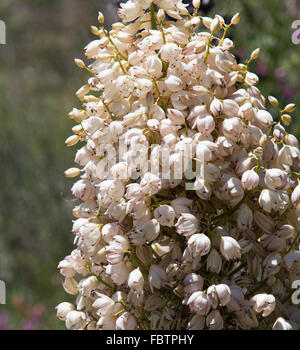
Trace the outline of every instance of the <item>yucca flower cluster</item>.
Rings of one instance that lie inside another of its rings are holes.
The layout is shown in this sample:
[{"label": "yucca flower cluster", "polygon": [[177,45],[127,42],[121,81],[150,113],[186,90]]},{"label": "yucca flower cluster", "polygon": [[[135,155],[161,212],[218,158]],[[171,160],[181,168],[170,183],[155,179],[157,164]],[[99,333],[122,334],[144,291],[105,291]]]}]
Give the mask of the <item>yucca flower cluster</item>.
[{"label": "yucca flower cluster", "polygon": [[104,16],[100,12],[98,18],[100,26],[90,28],[97,38],[85,47],[85,55],[93,62],[88,65],[78,58],[75,64],[91,73],[88,82],[76,92],[85,109],[73,109],[68,116],[77,123],[66,143],[67,147],[86,142],[76,153],[75,161],[80,167],[66,170],[65,177],[81,177],[72,187],[72,193],[80,202],[72,211],[76,219],[73,224],[76,249],[59,264],[66,292],[77,296],[75,305],[65,302],[57,306],[58,317],[66,322],[67,329],[112,329],[121,330],[144,329],[183,329],[192,330],[213,329],[297,329],[300,325],[300,310],[292,301],[295,281],[300,279],[299,223],[300,211],[300,155],[298,140],[284,129],[291,121],[294,103],[281,108],[276,97],[269,96],[267,101],[256,86],[259,77],[248,69],[261,51],[256,49],[245,64],[238,64],[231,51],[235,44],[226,37],[228,29],[239,23],[239,14],[234,15],[228,25],[220,15],[210,18],[197,15],[201,0],[193,0],[194,13],[190,14],[181,0],[130,0],[122,4],[119,12],[122,22],[114,23],[110,32],[104,26]]}]

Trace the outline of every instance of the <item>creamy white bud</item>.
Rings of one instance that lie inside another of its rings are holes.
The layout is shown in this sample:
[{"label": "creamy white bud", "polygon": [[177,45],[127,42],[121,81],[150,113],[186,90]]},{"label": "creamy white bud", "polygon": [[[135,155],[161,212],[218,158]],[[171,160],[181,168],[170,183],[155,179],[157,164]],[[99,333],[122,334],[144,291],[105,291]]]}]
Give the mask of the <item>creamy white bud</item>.
[{"label": "creamy white bud", "polygon": [[69,312],[66,317],[66,325],[67,329],[74,330],[78,329],[82,329],[85,327],[86,323],[86,316],[84,312],[82,312],[74,310]]},{"label": "creamy white bud", "polygon": [[137,292],[137,293],[141,293],[143,289],[144,285],[144,278],[139,268],[137,268],[134,270],[129,274],[128,283],[129,288],[130,288]]},{"label": "creamy white bud", "polygon": [[122,315],[117,318],[116,323],[116,329],[119,330],[135,330],[137,326],[137,323],[135,318],[132,314],[128,312],[124,312]]},{"label": "creamy white bud", "polygon": [[189,239],[187,243],[187,245],[191,252],[193,258],[199,255],[202,256],[206,255],[209,253],[211,245],[210,239],[204,234],[200,233],[196,233],[198,234],[193,234]]},{"label": "creamy white bud", "polygon": [[56,306],[57,313],[57,317],[61,320],[63,320],[65,321],[67,316],[69,312],[73,311],[75,309],[74,305],[68,302],[63,302]]},{"label": "creamy white bud", "polygon": [[214,285],[210,286],[207,290],[207,293],[208,299],[213,309],[217,308],[219,304],[223,306],[227,305],[230,301],[231,297],[231,293],[230,289],[227,285],[223,284],[217,284],[219,285]]},{"label": "creamy white bud", "polygon": [[265,182],[267,186],[271,189],[275,190],[278,189],[282,189],[286,186],[288,178],[288,174],[287,172],[277,168],[273,168],[271,169],[267,169],[265,173]]},{"label": "creamy white bud", "polygon": [[193,312],[199,315],[207,315],[211,307],[210,303],[207,296],[204,292],[200,291],[196,291],[198,292],[194,292],[189,298],[187,302],[187,304],[191,310]]},{"label": "creamy white bud", "polygon": [[251,190],[257,187],[259,183],[259,176],[256,171],[252,170],[248,170],[244,172],[241,179],[242,185],[245,190]]},{"label": "creamy white bud", "polygon": [[165,81],[165,83],[168,89],[173,92],[180,91],[182,88],[182,83],[181,79],[177,76],[173,75],[169,75]]},{"label": "creamy white bud", "polygon": [[194,215],[187,213],[182,213],[182,214],[177,222],[175,226],[177,233],[178,233],[185,236],[190,236],[197,232],[199,227],[199,221]]},{"label": "creamy white bud", "polygon": [[227,260],[240,259],[241,255],[241,248],[238,242],[233,238],[229,236],[223,236],[221,237],[220,246],[220,250],[222,254],[225,258]]}]

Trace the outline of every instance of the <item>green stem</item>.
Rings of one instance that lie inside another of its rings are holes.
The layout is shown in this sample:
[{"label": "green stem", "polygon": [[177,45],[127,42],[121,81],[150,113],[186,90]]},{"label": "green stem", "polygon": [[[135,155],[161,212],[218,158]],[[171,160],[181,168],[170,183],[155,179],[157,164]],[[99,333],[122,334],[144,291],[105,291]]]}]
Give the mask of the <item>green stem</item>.
[{"label": "green stem", "polygon": [[152,2],[150,7],[151,21],[151,28],[154,30],[158,29],[157,28],[157,24],[155,14],[155,6],[154,2]]}]

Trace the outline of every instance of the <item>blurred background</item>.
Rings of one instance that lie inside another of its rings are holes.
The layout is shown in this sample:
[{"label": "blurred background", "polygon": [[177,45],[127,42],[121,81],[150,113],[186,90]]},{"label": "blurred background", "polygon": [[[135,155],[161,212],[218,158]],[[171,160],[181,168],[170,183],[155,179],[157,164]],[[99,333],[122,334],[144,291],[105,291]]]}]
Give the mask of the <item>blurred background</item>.
[{"label": "blurred background", "polygon": [[[94,38],[89,31],[90,24],[97,25],[97,14],[100,9],[105,14],[107,27],[117,19],[117,8],[120,1],[110,0],[0,0],[0,19],[7,23],[7,45],[0,45],[0,158],[1,162],[0,183],[0,279],[7,283],[7,305],[0,305],[0,329],[64,329],[64,324],[56,319],[54,307],[60,302],[74,299],[67,296],[61,285],[61,278],[57,270],[58,262],[73,249],[71,229],[72,221],[72,199],[70,193],[71,181],[63,177],[64,170],[72,166],[75,150],[64,148],[64,141],[70,134],[73,123],[67,117],[69,110],[81,106],[73,94],[89,78],[84,71],[78,69],[73,62],[74,57],[83,58],[83,47]],[[238,11],[242,16],[241,23],[229,33],[236,45],[234,52],[243,63],[255,48],[262,47],[260,59],[251,68],[256,71],[261,80],[259,86],[265,95],[276,95],[283,105],[292,101],[300,105],[300,45],[294,45],[291,40],[291,23],[300,17],[300,0],[202,0],[201,15],[213,16],[216,12],[228,19]],[[296,135],[300,137],[300,121],[297,117],[299,111],[294,114],[294,121],[290,128]]]}]

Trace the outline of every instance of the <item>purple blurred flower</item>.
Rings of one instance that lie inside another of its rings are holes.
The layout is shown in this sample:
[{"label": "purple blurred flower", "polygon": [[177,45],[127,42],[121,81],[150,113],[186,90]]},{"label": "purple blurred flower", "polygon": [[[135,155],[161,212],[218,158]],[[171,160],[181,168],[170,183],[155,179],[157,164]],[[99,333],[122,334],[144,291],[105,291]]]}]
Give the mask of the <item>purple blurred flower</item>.
[{"label": "purple blurred flower", "polygon": [[285,72],[284,68],[277,68],[275,72],[276,77],[278,80],[278,81],[282,83],[286,81],[286,70]]},{"label": "purple blurred flower", "polygon": [[33,320],[27,319],[29,320],[25,320],[22,325],[22,329],[25,330],[34,330],[36,326],[35,322]]},{"label": "purple blurred flower", "polygon": [[286,100],[290,100],[293,99],[294,94],[292,89],[287,86],[285,86],[283,90],[283,96]]},{"label": "purple blurred flower", "polygon": [[1,313],[0,316],[0,330],[3,330],[8,329],[9,316],[8,313]]},{"label": "purple blurred flower", "polygon": [[263,62],[261,60],[257,65],[256,70],[259,76],[266,76],[268,69],[267,65]]}]

